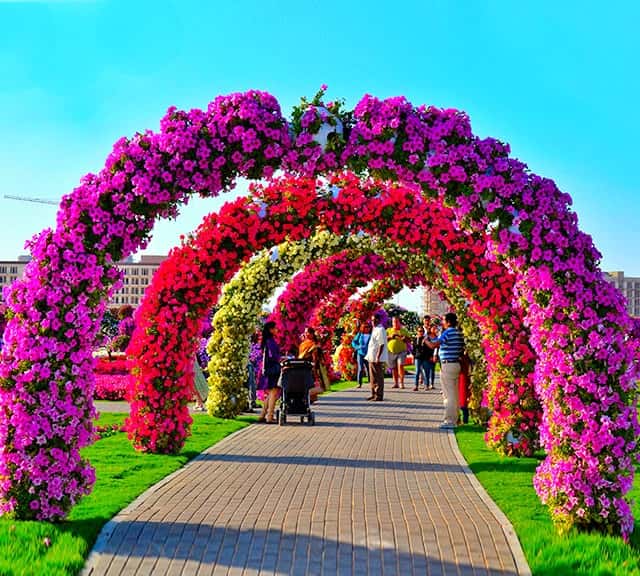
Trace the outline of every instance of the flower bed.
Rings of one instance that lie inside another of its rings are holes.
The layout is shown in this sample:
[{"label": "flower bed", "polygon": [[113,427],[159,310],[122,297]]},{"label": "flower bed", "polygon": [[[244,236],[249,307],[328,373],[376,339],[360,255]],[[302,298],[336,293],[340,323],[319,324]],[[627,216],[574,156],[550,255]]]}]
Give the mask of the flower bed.
[{"label": "flower bed", "polygon": [[121,401],[126,399],[126,395],[129,384],[130,375],[126,374],[115,374],[96,374],[95,379],[95,388],[94,399],[99,400]]},{"label": "flower bed", "polygon": [[124,375],[129,374],[129,368],[125,357],[108,359],[108,357],[101,357],[96,359],[94,371],[96,375],[101,374],[117,374]]}]

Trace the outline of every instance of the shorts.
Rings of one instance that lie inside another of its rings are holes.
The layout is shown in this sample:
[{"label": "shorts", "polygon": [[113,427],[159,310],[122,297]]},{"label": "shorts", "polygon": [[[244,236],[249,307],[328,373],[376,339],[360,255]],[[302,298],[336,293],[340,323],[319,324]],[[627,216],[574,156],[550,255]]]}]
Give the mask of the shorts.
[{"label": "shorts", "polygon": [[397,367],[398,363],[403,367],[407,356],[407,350],[394,354],[389,352],[388,357],[388,365],[392,368]]}]

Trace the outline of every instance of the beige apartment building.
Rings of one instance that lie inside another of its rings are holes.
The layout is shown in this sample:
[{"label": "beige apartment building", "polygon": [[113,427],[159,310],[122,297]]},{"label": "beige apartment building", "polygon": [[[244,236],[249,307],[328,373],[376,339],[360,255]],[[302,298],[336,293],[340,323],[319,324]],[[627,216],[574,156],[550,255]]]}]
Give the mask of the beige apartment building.
[{"label": "beige apartment building", "polygon": [[[124,272],[123,285],[119,291],[115,294],[108,305],[119,306],[127,304],[136,308],[141,301],[142,297],[154,274],[166,256],[156,255],[142,255],[137,263],[131,257],[119,263],[119,268]],[[0,290],[22,276],[24,269],[30,258],[29,256],[20,256],[17,261],[0,261]]]},{"label": "beige apartment building", "polygon": [[448,302],[440,297],[439,291],[425,287],[423,297],[423,314],[433,316],[441,316],[445,314],[450,310],[450,306]]},{"label": "beige apartment building", "polygon": [[640,317],[640,278],[636,277],[626,277],[622,271],[616,271],[614,272],[606,272],[605,275],[610,282],[612,282],[625,297],[627,301],[627,310],[630,315],[634,317]]},{"label": "beige apartment building", "polygon": [[[627,302],[627,310],[630,316],[636,317],[640,317],[640,278],[636,277],[626,277],[622,271],[617,271],[613,272],[605,272],[605,277],[618,288],[625,297]],[[437,291],[425,288],[424,292],[423,309],[425,314],[434,315],[443,315],[448,311],[449,307],[448,303],[441,299]]]}]

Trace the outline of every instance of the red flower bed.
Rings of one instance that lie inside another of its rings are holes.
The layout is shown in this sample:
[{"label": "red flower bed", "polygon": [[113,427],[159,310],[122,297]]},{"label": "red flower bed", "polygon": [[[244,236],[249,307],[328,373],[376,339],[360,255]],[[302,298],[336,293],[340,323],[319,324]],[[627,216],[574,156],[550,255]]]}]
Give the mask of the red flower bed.
[{"label": "red flower bed", "polygon": [[128,384],[129,376],[128,374],[106,374],[96,373],[95,377],[96,381],[94,396],[94,400],[124,400],[126,396],[126,392]]},{"label": "red flower bed", "polygon": [[107,357],[97,358],[94,371],[96,375],[101,374],[105,375],[108,374],[114,374],[127,375],[129,372],[126,359],[124,358],[114,358],[110,359]]}]

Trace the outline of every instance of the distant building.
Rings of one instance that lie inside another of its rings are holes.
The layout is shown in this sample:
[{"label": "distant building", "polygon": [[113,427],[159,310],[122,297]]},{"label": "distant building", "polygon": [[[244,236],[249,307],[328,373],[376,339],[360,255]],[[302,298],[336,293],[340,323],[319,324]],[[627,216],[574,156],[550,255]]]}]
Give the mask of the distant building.
[{"label": "distant building", "polygon": [[640,278],[636,277],[626,277],[622,271],[615,271],[613,272],[605,272],[605,276],[625,297],[627,301],[627,310],[630,316],[636,317],[640,317]]},{"label": "distant building", "polygon": [[445,299],[441,298],[440,294],[437,290],[433,290],[425,287],[423,297],[423,314],[433,316],[441,316],[450,311],[450,305]]},{"label": "distant building", "polygon": [[[615,271],[613,272],[605,272],[605,277],[625,296],[627,303],[627,311],[631,317],[640,317],[640,278],[636,277],[626,277],[622,271]],[[423,301],[424,314],[433,315],[442,315],[449,311],[449,305],[446,300],[441,299],[437,291],[426,288],[425,287]]]},{"label": "distant building", "polygon": [[[110,301],[109,305],[113,306],[130,305],[136,308],[139,304],[146,288],[150,283],[155,272],[166,257],[161,255],[142,255],[139,262],[135,262],[130,257],[119,263],[118,267],[124,272],[123,285]],[[17,261],[0,261],[0,290],[22,276],[24,269],[30,258],[29,256],[20,256]]]},{"label": "distant building", "polygon": [[29,259],[29,257],[21,256],[18,261],[0,261],[0,290],[6,286],[11,284],[18,278],[22,276],[25,267]]},{"label": "distant building", "polygon": [[109,303],[111,305],[118,306],[127,304],[136,307],[140,304],[144,293],[154,274],[166,257],[161,255],[142,255],[139,262],[127,261],[119,263],[119,268],[124,271],[123,285],[119,291],[114,295]]}]

